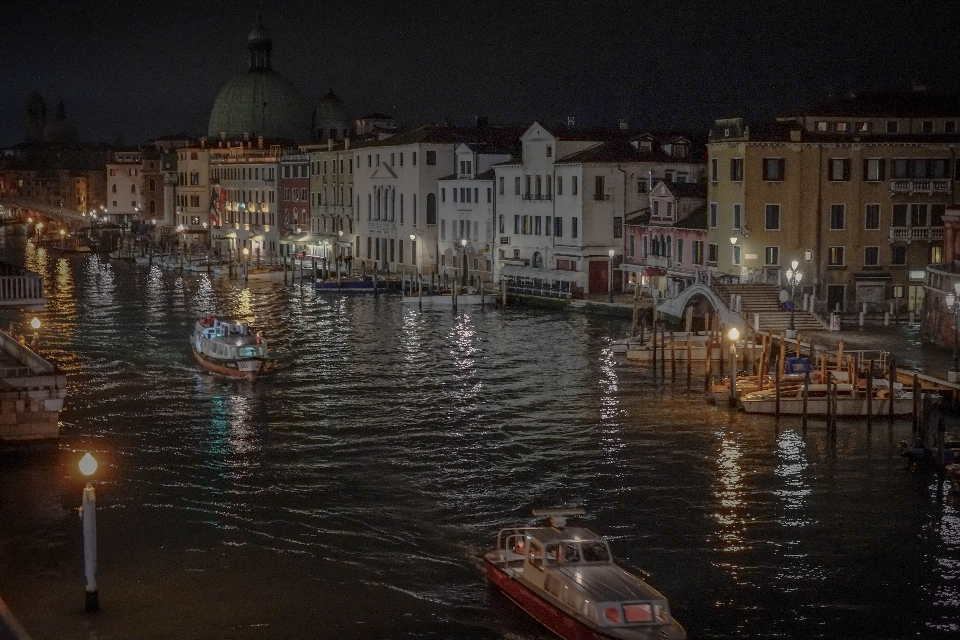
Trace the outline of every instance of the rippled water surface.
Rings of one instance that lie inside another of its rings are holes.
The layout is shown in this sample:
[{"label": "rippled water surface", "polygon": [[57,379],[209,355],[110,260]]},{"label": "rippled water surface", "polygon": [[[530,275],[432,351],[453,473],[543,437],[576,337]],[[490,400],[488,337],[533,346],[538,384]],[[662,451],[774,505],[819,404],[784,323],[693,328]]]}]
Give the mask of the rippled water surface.
[{"label": "rippled water surface", "polygon": [[[536,309],[422,313],[402,307],[398,297],[318,296],[308,287],[190,277],[91,257],[60,258],[10,241],[6,252],[47,274],[49,305],[41,314],[43,350],[69,372],[70,389],[57,450],[7,453],[0,460],[0,594],[39,640],[62,637],[201,638],[374,637],[538,638],[547,634],[485,585],[477,559],[501,525],[530,522],[530,507],[580,503],[588,509],[587,526],[610,537],[615,553],[669,596],[675,616],[698,638],[948,638],[960,632],[960,521],[957,504],[931,475],[909,470],[896,455],[898,441],[909,437],[910,423],[841,423],[835,442],[816,421],[804,433],[797,421],[749,417],[704,403],[702,373],[695,370],[690,390],[683,369],[674,384],[609,353],[609,339],[624,334],[624,321]],[[220,380],[197,370],[186,343],[196,317],[215,313],[238,316],[263,329],[283,368],[253,384]],[[102,614],[92,620],[83,615],[79,524],[74,513],[82,484],[74,471],[77,453],[90,449],[103,461],[98,476]],[[9,312],[0,318],[21,324],[29,315]]]}]

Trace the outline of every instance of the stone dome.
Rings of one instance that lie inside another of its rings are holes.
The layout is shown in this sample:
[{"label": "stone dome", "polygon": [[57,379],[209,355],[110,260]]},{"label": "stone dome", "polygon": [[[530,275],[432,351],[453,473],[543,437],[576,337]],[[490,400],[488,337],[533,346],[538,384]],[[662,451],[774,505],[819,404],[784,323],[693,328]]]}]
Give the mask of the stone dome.
[{"label": "stone dome", "polygon": [[317,116],[320,121],[343,121],[345,118],[345,109],[343,100],[338,96],[331,89],[321,100],[317,110]]},{"label": "stone dome", "polygon": [[246,135],[269,138],[283,138],[298,142],[309,136],[310,120],[299,90],[288,80],[272,70],[270,58],[273,43],[261,22],[248,35],[248,48],[250,52],[250,64],[247,72],[230,80],[221,90],[214,103],[208,126],[208,137],[215,138],[225,133],[228,138]]}]

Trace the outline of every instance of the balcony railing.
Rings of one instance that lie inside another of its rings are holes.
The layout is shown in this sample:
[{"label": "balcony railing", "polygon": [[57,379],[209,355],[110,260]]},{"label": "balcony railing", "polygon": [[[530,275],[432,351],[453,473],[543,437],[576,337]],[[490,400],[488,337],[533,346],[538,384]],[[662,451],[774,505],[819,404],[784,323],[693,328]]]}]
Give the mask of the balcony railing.
[{"label": "balcony railing", "polygon": [[942,241],[944,237],[944,229],[941,227],[890,227],[890,242],[898,242],[927,241],[927,242],[938,241]]},{"label": "balcony railing", "polygon": [[522,200],[545,201],[552,200],[552,194],[533,194],[527,193],[522,196]]},{"label": "balcony railing", "polygon": [[895,179],[891,181],[891,192],[898,193],[951,193],[951,181],[948,179]]},{"label": "balcony railing", "polygon": [[673,257],[659,256],[649,254],[644,258],[646,266],[662,268],[669,268],[673,266]]}]

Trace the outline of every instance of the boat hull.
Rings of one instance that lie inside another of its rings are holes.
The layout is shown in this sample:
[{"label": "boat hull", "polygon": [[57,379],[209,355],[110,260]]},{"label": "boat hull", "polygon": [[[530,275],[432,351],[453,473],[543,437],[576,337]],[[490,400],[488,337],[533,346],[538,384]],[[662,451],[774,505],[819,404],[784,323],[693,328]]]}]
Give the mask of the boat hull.
[{"label": "boat hull", "polygon": [[[426,295],[424,296],[403,296],[403,302],[405,305],[416,306],[421,306],[424,308],[453,308],[453,296],[449,295]],[[496,299],[492,296],[482,296],[479,294],[464,294],[457,296],[456,303],[458,307],[465,306],[481,306],[487,304],[494,304]]]},{"label": "boat hull", "polygon": [[686,638],[686,634],[679,625],[664,626],[660,625],[643,628],[631,627],[606,632],[602,629],[589,625],[556,607],[519,581],[509,576],[489,557],[485,557],[484,562],[488,581],[539,623],[564,640],[626,640],[631,639],[682,640]]},{"label": "boat hull", "polygon": [[[863,397],[851,398],[842,397],[834,400],[835,407],[834,414],[839,417],[867,417],[867,398]],[[776,398],[755,399],[742,397],[740,403],[746,413],[771,414],[776,414]],[[780,415],[803,415],[803,398],[780,398]],[[807,414],[814,416],[827,416],[827,398],[809,398],[807,402]],[[894,399],[893,415],[908,415],[913,413],[913,397],[900,397]],[[872,416],[891,416],[889,398],[872,398]]]},{"label": "boat hull", "polygon": [[[316,283],[316,290],[319,292],[335,292],[358,293],[372,293],[376,291],[373,281],[364,280],[360,281],[352,280],[341,280],[340,282],[334,281],[325,281]],[[382,286],[378,288],[382,290],[386,288]]]},{"label": "boat hull", "polygon": [[204,368],[214,373],[234,378],[243,379],[254,380],[262,370],[263,366],[263,359],[247,359],[230,361],[234,366],[224,363],[220,363],[212,359],[207,357],[192,347],[191,350],[195,360]]}]

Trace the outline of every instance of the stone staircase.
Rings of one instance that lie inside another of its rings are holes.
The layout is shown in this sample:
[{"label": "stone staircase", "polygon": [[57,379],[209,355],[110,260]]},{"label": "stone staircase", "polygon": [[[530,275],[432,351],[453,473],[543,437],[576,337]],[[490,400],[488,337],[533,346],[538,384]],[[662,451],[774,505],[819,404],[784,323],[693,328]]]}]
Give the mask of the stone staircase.
[{"label": "stone staircase", "polygon": [[[731,309],[734,296],[740,296],[740,311],[746,320],[748,325],[752,327],[754,322],[754,314],[760,314],[760,332],[766,332],[771,330],[775,333],[788,329],[790,324],[790,311],[780,311],[779,300],[780,286],[773,284],[726,284],[714,283],[714,287]],[[814,315],[797,307],[794,311],[794,326],[800,332],[812,330],[824,330],[825,328]]]}]

